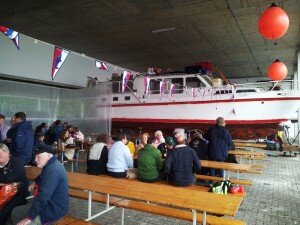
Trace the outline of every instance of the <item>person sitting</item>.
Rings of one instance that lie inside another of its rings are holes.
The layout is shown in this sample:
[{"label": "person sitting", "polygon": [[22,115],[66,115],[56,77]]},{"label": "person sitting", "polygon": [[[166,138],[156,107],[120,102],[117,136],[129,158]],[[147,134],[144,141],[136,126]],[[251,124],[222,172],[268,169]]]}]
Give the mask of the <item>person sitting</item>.
[{"label": "person sitting", "polygon": [[154,143],[158,146],[160,144],[165,142],[165,139],[164,139],[162,131],[158,130],[157,132],[156,130],[154,137],[155,135],[155,139]]},{"label": "person sitting", "polygon": [[43,132],[40,132],[35,134],[35,138],[33,150],[33,154],[32,159],[30,163],[30,165],[36,166],[36,163],[34,157],[34,153],[35,155],[34,151],[36,148],[45,147],[43,148],[48,148],[49,150],[53,150],[53,147],[49,145],[47,145],[44,141],[45,137]]},{"label": "person sitting", "polygon": [[117,137],[116,142],[112,145],[110,150],[109,150],[107,167],[108,171],[108,174],[114,177],[119,178],[125,178],[126,176],[126,171],[131,168],[133,168],[133,159],[129,150],[127,146],[126,145],[128,141],[127,139],[127,135],[122,133],[117,135]]},{"label": "person sitting", "polygon": [[183,131],[177,131],[175,135],[176,140],[178,144],[175,148],[168,152],[167,158],[165,161],[164,167],[165,172],[168,176],[168,182],[175,186],[188,186],[192,185],[196,182],[196,178],[194,175],[195,172],[199,172],[201,168],[200,161],[195,151],[191,148],[185,145],[185,135]]},{"label": "person sitting", "polygon": [[130,139],[129,139],[127,143],[128,144],[126,144],[129,149],[130,152],[133,158],[134,155],[136,150],[135,145]]},{"label": "person sitting", "polygon": [[[64,160],[63,160],[64,162],[66,157],[66,160],[72,160],[74,158],[75,150],[75,145],[74,138],[70,136],[69,131],[67,130],[63,130],[60,137],[59,142],[59,148],[63,148],[60,150],[63,150],[64,158],[63,156]],[[60,158],[60,156],[57,157]]]},{"label": "person sitting", "polygon": [[35,189],[35,198],[31,201],[30,201],[25,205],[14,208],[11,214],[11,218],[14,224],[23,225],[31,224],[32,225],[53,224],[60,220],[67,215],[69,203],[67,174],[65,169],[61,163],[57,159],[54,155],[55,151],[43,147],[35,149],[35,159],[38,167],[42,169],[41,173],[29,187],[30,192]]},{"label": "person sitting", "polygon": [[146,182],[151,183],[162,179],[163,177],[161,171],[163,167],[163,160],[162,160],[160,151],[153,146],[152,144],[152,140],[148,139],[148,143],[139,151],[138,156],[138,170],[137,175],[139,180],[143,182]]},{"label": "person sitting", "polygon": [[268,150],[275,150],[279,151],[278,150],[282,151],[283,149],[283,142],[281,138],[278,134],[274,133],[275,134],[272,134],[268,136],[267,137],[267,141],[266,139],[267,145],[265,149]]},{"label": "person sitting", "polygon": [[78,127],[74,127],[74,137],[76,140],[83,141],[84,140],[84,136],[82,132],[80,131]]},{"label": "person sitting", "polygon": [[165,138],[165,143],[162,143],[157,146],[157,149],[159,149],[161,153],[162,158],[166,159],[167,157],[168,151],[172,150],[175,144],[175,142],[173,138],[169,136]]},{"label": "person sitting", "polygon": [[101,133],[96,139],[96,143],[90,148],[87,164],[87,173],[92,175],[107,174],[108,151],[107,145],[110,139],[109,135],[107,134]]},{"label": "person sitting", "polygon": [[[208,141],[204,139],[202,134],[200,132],[196,132],[193,137],[189,144],[189,147],[193,148],[195,151],[197,155],[200,160],[208,160]],[[207,175],[209,172],[209,168],[203,167],[201,167],[201,169],[198,173],[202,175]],[[200,180],[200,182],[205,182],[204,180]]]},{"label": "person sitting", "polygon": [[138,144],[136,148],[136,153],[134,154],[138,154],[139,150],[142,150],[140,149],[144,148],[145,144],[146,146],[148,142],[148,138],[150,137],[148,133],[143,133],[141,139],[141,143]]},{"label": "person sitting", "polygon": [[19,183],[19,189],[16,195],[8,202],[4,206],[0,211],[0,224],[5,224],[8,218],[11,213],[12,209],[18,206],[26,204],[26,198],[28,195],[28,181],[26,177],[25,169],[21,158],[10,155],[9,149],[3,142],[0,146],[0,183],[5,184],[9,184],[15,182]]}]

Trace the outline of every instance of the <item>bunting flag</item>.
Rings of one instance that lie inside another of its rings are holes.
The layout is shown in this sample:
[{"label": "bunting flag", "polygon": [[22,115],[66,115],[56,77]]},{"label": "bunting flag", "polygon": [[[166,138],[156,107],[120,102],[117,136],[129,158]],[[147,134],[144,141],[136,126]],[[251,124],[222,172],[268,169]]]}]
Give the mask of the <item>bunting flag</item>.
[{"label": "bunting flag", "polygon": [[0,26],[0,31],[4,34],[10,39],[11,39],[17,48],[19,50],[20,50],[19,45],[19,33],[13,30],[3,26]]},{"label": "bunting flag", "polygon": [[109,71],[107,65],[103,62],[102,62],[95,60],[95,66],[99,69],[107,71]]},{"label": "bunting flag", "polygon": [[170,89],[170,97],[171,99],[175,88],[175,84],[171,84]]},{"label": "bunting flag", "polygon": [[146,97],[149,93],[150,87],[150,78],[145,76],[144,79],[144,83],[145,89],[144,93]]},{"label": "bunting flag", "polygon": [[127,71],[125,71],[123,72],[122,87],[122,95],[125,91],[126,87],[131,75],[131,73]]},{"label": "bunting flag", "polygon": [[232,111],[235,116],[236,116],[236,112],[234,108],[233,109]]},{"label": "bunting flag", "polygon": [[52,81],[53,81],[57,73],[60,69],[62,65],[67,57],[69,53],[70,52],[66,50],[58,47],[55,47],[54,52],[53,58],[52,73]]},{"label": "bunting flag", "polygon": [[162,97],[162,95],[164,91],[164,82],[162,81],[160,81],[160,100]]},{"label": "bunting flag", "polygon": [[194,88],[191,88],[192,95],[193,99],[195,96],[195,92]]}]

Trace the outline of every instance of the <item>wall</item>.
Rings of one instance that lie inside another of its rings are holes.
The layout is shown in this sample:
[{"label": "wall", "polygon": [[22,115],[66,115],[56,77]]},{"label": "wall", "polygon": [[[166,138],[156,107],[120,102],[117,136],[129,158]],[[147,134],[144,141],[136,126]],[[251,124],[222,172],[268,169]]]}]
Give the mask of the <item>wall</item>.
[{"label": "wall", "polygon": [[82,87],[86,86],[87,76],[97,77],[99,81],[106,81],[110,78],[112,73],[116,73],[121,74],[124,69],[111,64],[107,64],[109,71],[100,70],[96,68],[94,59],[82,55],[71,51],[65,61],[61,68],[56,75],[53,83],[51,75],[54,48],[55,46],[29,37],[21,34],[19,34],[19,40],[20,50],[17,49],[12,41],[2,33],[0,31],[0,72],[0,76],[12,77],[24,79],[45,81],[51,83],[72,85]]}]

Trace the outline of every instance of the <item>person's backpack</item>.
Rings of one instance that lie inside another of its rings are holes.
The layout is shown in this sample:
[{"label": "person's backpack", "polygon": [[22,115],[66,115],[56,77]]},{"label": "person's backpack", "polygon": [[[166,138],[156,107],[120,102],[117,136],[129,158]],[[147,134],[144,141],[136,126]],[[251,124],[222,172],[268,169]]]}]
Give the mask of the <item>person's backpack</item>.
[{"label": "person's backpack", "polygon": [[212,193],[221,194],[225,194],[226,196],[229,191],[231,187],[231,182],[228,180],[224,180],[226,181],[221,181],[214,184],[211,190]]}]

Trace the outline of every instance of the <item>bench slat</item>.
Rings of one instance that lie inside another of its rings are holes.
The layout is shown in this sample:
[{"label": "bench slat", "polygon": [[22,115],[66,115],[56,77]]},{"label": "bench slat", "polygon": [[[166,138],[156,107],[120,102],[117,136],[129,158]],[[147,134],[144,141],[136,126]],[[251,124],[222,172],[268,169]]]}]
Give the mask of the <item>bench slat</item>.
[{"label": "bench slat", "polygon": [[[192,221],[192,212],[177,209],[158,205],[141,202],[138,201],[126,200],[125,199],[118,202],[116,202],[115,206],[145,212],[162,216],[170,217],[174,218],[188,221]],[[243,225],[247,224],[244,221],[231,219],[230,218],[220,217],[209,215],[207,215],[207,224],[229,225]],[[197,223],[201,223],[203,219],[203,217],[201,213],[197,213]]]},{"label": "bench slat", "polygon": [[[197,179],[209,180],[214,181],[221,181],[224,179],[221,177],[212,176],[206,175],[202,175],[198,174],[196,175]],[[251,180],[245,180],[231,179],[231,178],[229,179],[231,183],[236,184],[245,185],[249,186],[253,185],[253,181]]]},{"label": "bench slat", "polygon": [[56,225],[101,225],[97,223],[84,221],[80,219],[75,218],[70,216],[67,216],[62,219],[62,220],[55,224]]}]

